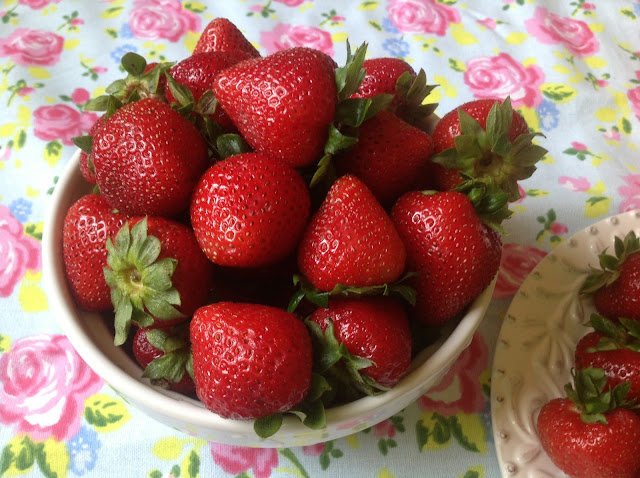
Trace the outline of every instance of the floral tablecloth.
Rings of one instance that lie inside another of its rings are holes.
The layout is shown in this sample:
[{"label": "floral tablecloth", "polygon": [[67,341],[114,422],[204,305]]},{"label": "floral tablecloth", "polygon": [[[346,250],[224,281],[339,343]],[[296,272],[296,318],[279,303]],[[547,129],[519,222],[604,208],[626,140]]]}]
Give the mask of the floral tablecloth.
[{"label": "floral tablecloth", "polygon": [[[566,1],[496,0],[489,2],[455,0],[232,0],[204,2],[171,0],[1,0],[0,11],[0,476],[59,477],[87,476],[186,477],[310,477],[333,476],[372,477],[500,477],[500,469],[492,436],[489,399],[493,350],[504,313],[523,278],[544,255],[579,230],[604,217],[640,207],[640,7],[639,1]],[[441,116],[467,99],[508,95],[533,128],[547,136],[539,141],[550,150],[532,178],[521,183],[523,198],[513,206],[516,215],[508,222],[502,267],[491,308],[473,341],[439,385],[398,415],[358,434],[316,446],[285,449],[245,449],[201,441],[154,422],[125,403],[83,363],[57,325],[55,314],[49,309],[46,285],[42,283],[41,238],[46,208],[58,178],[75,149],[70,139],[87,131],[97,117],[82,106],[122,74],[118,59],[129,50],[153,60],[179,60],[188,55],[205,25],[214,17],[229,17],[264,54],[295,45],[309,45],[329,53],[340,63],[345,59],[347,38],[353,46],[368,41],[370,56],[397,56],[426,71],[430,82],[441,85],[432,94]]]}]

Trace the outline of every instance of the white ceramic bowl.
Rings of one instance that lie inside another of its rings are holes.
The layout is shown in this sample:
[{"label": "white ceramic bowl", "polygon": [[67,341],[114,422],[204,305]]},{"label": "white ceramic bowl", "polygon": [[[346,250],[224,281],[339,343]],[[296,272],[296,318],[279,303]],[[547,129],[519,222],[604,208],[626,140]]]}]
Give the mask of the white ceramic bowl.
[{"label": "white ceramic bowl", "polygon": [[253,431],[253,421],[224,419],[209,411],[199,401],[151,385],[142,375],[142,369],[121,348],[114,346],[112,334],[99,315],[83,311],[75,305],[66,282],[62,256],[62,230],[66,212],[76,199],[91,191],[91,186],[82,178],[78,165],[79,152],[75,153],[56,186],[44,225],[43,240],[43,265],[50,303],[61,327],[79,354],[99,376],[130,403],[156,420],[183,432],[207,440],[236,445],[262,447],[281,447],[309,445],[342,437],[370,427],[397,413],[412,403],[434,385],[470,342],[484,315],[491,298],[495,282],[476,299],[459,322],[448,325],[440,340],[421,353],[413,362],[411,371],[391,390],[373,397],[367,397],[326,410],[327,426],[320,430],[310,430],[293,417],[286,417],[280,430],[269,439],[260,439]]}]

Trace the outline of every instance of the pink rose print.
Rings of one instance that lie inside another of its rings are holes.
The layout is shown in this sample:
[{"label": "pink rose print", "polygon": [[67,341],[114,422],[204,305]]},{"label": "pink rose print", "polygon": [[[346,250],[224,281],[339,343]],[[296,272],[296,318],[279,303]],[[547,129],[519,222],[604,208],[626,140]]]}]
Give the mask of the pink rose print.
[{"label": "pink rose print", "polygon": [[584,177],[580,177],[574,178],[566,176],[560,176],[559,179],[559,183],[569,190],[576,192],[584,192],[591,188],[591,184],[588,179]]},{"label": "pink rose print", "polygon": [[39,244],[35,239],[24,234],[24,227],[11,213],[6,206],[0,204],[0,297],[7,297],[11,295],[15,287],[22,278],[26,270],[41,270],[41,256]]},{"label": "pink rose print", "polygon": [[[276,2],[281,3],[287,6],[291,6],[290,7],[302,5],[307,0],[275,0]],[[313,0],[308,0],[311,1]]]},{"label": "pink rose print", "polygon": [[524,280],[541,260],[546,256],[546,252],[530,246],[512,243],[504,243],[499,271],[495,289],[493,295],[494,298],[508,298],[513,296],[518,290]]},{"label": "pink rose print", "polygon": [[66,337],[62,335],[38,335],[21,338],[15,341],[9,351],[0,357],[0,422],[6,425],[14,425],[18,433],[26,433],[37,440],[53,437],[60,441],[68,440],[76,434],[81,424],[85,400],[101,389],[103,382],[77,354]]},{"label": "pink rose print", "polygon": [[[479,376],[488,366],[489,353],[483,337],[477,332],[468,347],[462,353],[442,378],[440,382],[418,399],[418,405],[423,410],[434,411],[446,416],[451,416],[460,412],[467,413],[479,413],[486,407]],[[457,385],[457,399],[450,402],[445,402],[429,395],[442,392]]]},{"label": "pink rose print", "polygon": [[317,49],[332,57],[334,55],[333,44],[330,33],[316,27],[303,25],[297,26],[292,26],[288,24],[279,23],[271,32],[261,32],[261,43],[269,55],[277,51],[298,46],[303,46]]},{"label": "pink rose print", "polygon": [[470,88],[476,98],[505,98],[509,96],[514,107],[526,106],[531,107],[538,107],[542,101],[542,95],[539,88],[544,82],[544,71],[536,65],[526,67],[516,61],[508,53],[502,53],[492,57],[481,57],[468,60],[467,69],[464,74],[464,81]]},{"label": "pink rose print", "polygon": [[320,456],[323,452],[325,449],[325,443],[317,443],[317,444],[305,446],[302,447],[303,453],[304,455],[311,456]]},{"label": "pink rose print", "polygon": [[396,434],[396,429],[393,423],[390,419],[386,419],[374,426],[373,429],[375,437],[380,438],[393,438]]},{"label": "pink rose print", "polygon": [[85,103],[89,100],[91,96],[90,92],[83,88],[76,88],[72,93],[71,98],[74,103],[77,104],[81,105]]},{"label": "pink rose print", "polygon": [[19,0],[18,2],[19,4],[26,5],[33,9],[41,9],[50,4],[51,3],[58,3],[62,0]]},{"label": "pink rose print", "polygon": [[190,31],[199,32],[201,28],[201,20],[195,13],[185,10],[179,0],[135,0],[130,15],[129,25],[135,37],[153,39],[166,39],[173,42],[177,42]]},{"label": "pink rose print", "polygon": [[627,92],[627,98],[631,104],[631,108],[636,116],[640,121],[640,86],[638,86],[628,91]]},{"label": "pink rose print", "polygon": [[251,448],[228,445],[224,444],[211,443],[211,453],[215,463],[219,465],[225,472],[235,475],[238,475],[251,469],[255,478],[268,478],[271,474],[272,470],[278,465],[278,456],[277,449],[269,448]]},{"label": "pink rose print", "polygon": [[18,28],[13,31],[9,37],[0,40],[0,56],[7,56],[11,57],[13,61],[22,66],[29,66],[33,65],[48,66],[54,65],[58,62],[63,48],[64,38],[54,33],[24,28]]},{"label": "pink rose print", "polygon": [[640,209],[640,174],[635,174],[633,175],[629,175],[622,178],[625,184],[625,185],[618,187],[618,193],[622,196],[623,200],[620,206],[620,212],[630,211],[636,209]]},{"label": "pink rose print", "polygon": [[497,25],[494,19],[490,18],[487,18],[483,20],[477,20],[477,23],[483,25],[488,28],[492,30],[496,28]]},{"label": "pink rose print", "polygon": [[91,112],[81,112],[67,105],[61,104],[50,106],[42,106],[36,109],[33,114],[34,120],[34,132],[35,136],[43,140],[50,141],[60,139],[64,145],[72,145],[71,137],[80,136],[88,131],[98,118],[98,114]]},{"label": "pink rose print", "polygon": [[413,33],[431,33],[440,36],[444,36],[450,23],[461,23],[461,18],[459,12],[454,8],[437,2],[434,0],[391,0],[388,7],[389,17],[392,22],[400,32]]},{"label": "pink rose print", "polygon": [[596,37],[585,22],[568,17],[562,17],[550,12],[545,7],[537,7],[533,18],[524,22],[528,32],[542,43],[547,44],[563,44],[572,55],[581,56],[589,56],[599,52],[599,43]]}]

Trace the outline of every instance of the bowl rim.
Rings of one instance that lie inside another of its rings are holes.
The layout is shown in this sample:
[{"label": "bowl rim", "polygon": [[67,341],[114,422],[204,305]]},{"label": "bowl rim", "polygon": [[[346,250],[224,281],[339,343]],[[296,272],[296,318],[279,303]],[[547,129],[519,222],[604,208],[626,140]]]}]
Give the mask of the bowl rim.
[{"label": "bowl rim", "polygon": [[[165,391],[137,379],[113,363],[102,350],[90,343],[76,317],[79,311],[66,284],[62,254],[62,231],[65,215],[60,213],[61,208],[69,206],[82,194],[68,187],[81,180],[87,183],[87,193],[92,186],[82,178],[79,166],[80,150],[76,150],[70,159],[56,185],[44,220],[42,246],[43,276],[52,310],[61,329],[82,359],[110,386],[125,397],[147,398],[143,405],[156,413],[181,422],[225,433],[254,434],[253,427],[254,420],[225,419],[207,409],[198,401],[171,391]],[[424,362],[410,370],[393,388],[379,395],[364,397],[349,403],[326,409],[326,424],[351,422],[356,417],[373,415],[380,408],[424,388],[423,393],[430,387],[423,387],[434,375],[446,370],[468,345],[481,322],[490,302],[496,279],[475,299],[447,338],[438,343],[438,347]],[[303,435],[323,431],[309,429],[295,417],[285,414],[282,427],[271,439],[278,440],[279,435]],[[354,431],[345,429],[345,435]],[[176,406],[178,400],[183,406]]]}]

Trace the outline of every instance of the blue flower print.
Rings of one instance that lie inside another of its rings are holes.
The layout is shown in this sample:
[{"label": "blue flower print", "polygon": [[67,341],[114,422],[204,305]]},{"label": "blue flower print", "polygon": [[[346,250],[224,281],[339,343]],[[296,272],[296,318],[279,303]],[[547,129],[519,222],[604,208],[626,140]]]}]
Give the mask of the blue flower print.
[{"label": "blue flower print", "polygon": [[124,44],[111,51],[110,55],[114,61],[120,64],[122,58],[126,53],[131,52],[137,52],[137,49],[135,45],[128,44]]},{"label": "blue flower print", "polygon": [[398,29],[388,17],[385,17],[382,22],[382,29],[387,32],[392,33],[398,33],[399,31]]},{"label": "blue flower print", "polygon": [[68,447],[71,460],[70,470],[76,475],[81,476],[94,469],[97,461],[97,450],[101,447],[101,443],[95,430],[85,427],[81,427],[77,434],[68,442]]},{"label": "blue flower print", "polygon": [[9,203],[9,209],[11,213],[16,219],[22,223],[26,222],[31,214],[32,210],[32,202],[23,198],[19,198]]},{"label": "blue flower print", "polygon": [[124,23],[121,27],[120,31],[119,32],[119,36],[123,38],[133,38],[134,36],[129,24],[128,23]]},{"label": "blue flower print", "polygon": [[560,113],[557,108],[556,104],[549,100],[544,99],[540,105],[537,109],[538,114],[540,118],[540,128],[544,131],[550,131],[558,126],[559,117]]},{"label": "blue flower print", "polygon": [[384,41],[382,46],[391,56],[396,57],[404,57],[409,53],[410,49],[408,43],[401,39],[391,38]]}]

